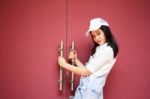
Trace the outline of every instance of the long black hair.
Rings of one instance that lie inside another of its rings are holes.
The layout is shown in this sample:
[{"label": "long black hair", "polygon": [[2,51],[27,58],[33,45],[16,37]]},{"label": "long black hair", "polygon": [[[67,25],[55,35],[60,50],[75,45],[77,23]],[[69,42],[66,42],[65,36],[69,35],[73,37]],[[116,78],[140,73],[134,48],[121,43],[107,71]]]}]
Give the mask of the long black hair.
[{"label": "long black hair", "polygon": [[[106,41],[108,44],[108,46],[112,47],[114,54],[114,58],[117,56],[119,49],[118,45],[109,27],[107,26],[102,25],[100,28],[104,33],[106,40]],[[100,45],[96,43],[93,39],[92,37],[93,43],[94,41],[94,46],[92,50],[92,54],[94,54],[96,50],[96,47]],[[91,33],[90,32],[90,34],[91,34]]]}]

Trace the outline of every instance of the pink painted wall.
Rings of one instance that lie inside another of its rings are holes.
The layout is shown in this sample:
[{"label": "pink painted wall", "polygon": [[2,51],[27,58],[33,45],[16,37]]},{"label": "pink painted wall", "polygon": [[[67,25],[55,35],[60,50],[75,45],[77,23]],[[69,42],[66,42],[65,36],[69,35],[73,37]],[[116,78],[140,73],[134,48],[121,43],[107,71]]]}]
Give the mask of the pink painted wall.
[{"label": "pink painted wall", "polygon": [[150,17],[149,8],[150,1],[146,0],[114,0],[110,3],[107,2],[107,5],[106,9],[108,8],[110,9],[106,10],[109,14],[107,16],[111,22],[111,27],[118,41],[120,48],[120,50],[117,61],[118,60],[109,77],[110,78],[107,83],[105,90],[105,95],[106,99],[149,99],[150,97],[150,93],[149,95],[150,89],[150,71],[149,73],[150,65],[150,53],[149,55],[150,47],[149,41],[150,31],[149,25],[150,21],[149,19]]},{"label": "pink painted wall", "polygon": [[[56,86],[58,74],[57,61],[58,52],[57,52],[60,41],[62,39],[66,42],[66,36],[71,34],[66,35],[66,31],[76,31],[73,33],[84,33],[87,29],[90,19],[94,17],[102,17],[108,21],[111,25],[110,27],[118,42],[120,49],[118,56],[117,61],[110,75],[109,76],[104,89],[104,95],[105,99],[150,99],[150,71],[149,73],[150,65],[150,55],[148,51],[150,50],[149,38],[150,34],[150,30],[149,26],[150,20],[149,6],[150,2],[149,0],[74,0],[68,0],[68,8],[70,8],[68,11],[68,30],[66,30],[65,9],[65,0],[58,0],[58,2],[53,2],[56,0],[49,0],[51,1],[43,0],[13,0],[1,0],[0,3],[0,71],[0,99],[51,99],[56,97],[58,99],[66,99],[68,94],[64,92],[63,97],[58,97]],[[81,53],[80,56],[83,61],[87,59]],[[84,48],[79,48],[80,49],[84,49],[85,46],[79,45]],[[55,19],[58,19],[57,23],[55,23]],[[64,88],[68,91],[67,87]],[[61,13],[56,13],[58,11]],[[71,42],[67,42],[68,44]],[[63,15],[60,17],[58,16]]]}]

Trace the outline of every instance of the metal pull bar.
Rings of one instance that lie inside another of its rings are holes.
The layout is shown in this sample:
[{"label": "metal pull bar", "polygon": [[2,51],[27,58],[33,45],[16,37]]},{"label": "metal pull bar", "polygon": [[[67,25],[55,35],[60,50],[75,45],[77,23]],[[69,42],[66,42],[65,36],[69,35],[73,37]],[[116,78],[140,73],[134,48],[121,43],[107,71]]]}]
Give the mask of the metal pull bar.
[{"label": "metal pull bar", "polygon": [[[71,87],[71,91],[75,90],[74,89],[74,73],[72,71],[71,75],[71,79],[70,81]],[[72,46],[71,50],[75,50],[75,44],[73,40],[72,42]],[[75,59],[72,59],[71,63],[72,61],[72,65],[75,65]]]},{"label": "metal pull bar", "polygon": [[[60,67],[59,76],[59,82],[58,80],[59,84],[59,91],[62,91],[63,79],[62,80],[63,76],[63,71],[62,67]],[[61,44],[59,50],[59,56],[62,57],[63,57],[63,41],[61,41]]]}]

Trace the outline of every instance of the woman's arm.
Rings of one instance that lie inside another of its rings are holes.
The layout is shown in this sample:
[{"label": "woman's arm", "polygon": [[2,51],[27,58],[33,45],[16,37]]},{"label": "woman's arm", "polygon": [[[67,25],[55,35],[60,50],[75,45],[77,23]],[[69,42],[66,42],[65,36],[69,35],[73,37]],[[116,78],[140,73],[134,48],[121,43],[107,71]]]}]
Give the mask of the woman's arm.
[{"label": "woman's arm", "polygon": [[77,59],[77,63],[81,66],[78,67],[73,65],[68,64],[64,58],[63,57],[59,57],[58,60],[59,65],[63,68],[76,74],[83,76],[88,76],[92,74],[91,72],[87,70],[85,66],[78,60]]},{"label": "woman's arm", "polygon": [[82,68],[86,66],[82,65],[84,64],[82,63],[81,62],[78,58],[75,58],[75,63],[77,66]]}]

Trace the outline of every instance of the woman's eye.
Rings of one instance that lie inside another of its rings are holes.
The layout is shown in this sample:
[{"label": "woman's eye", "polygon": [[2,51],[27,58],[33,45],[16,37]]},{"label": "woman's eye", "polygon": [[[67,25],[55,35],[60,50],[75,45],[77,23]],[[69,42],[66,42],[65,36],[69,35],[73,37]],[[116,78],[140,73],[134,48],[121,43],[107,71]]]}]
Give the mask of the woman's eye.
[{"label": "woman's eye", "polygon": [[100,35],[102,33],[98,32],[97,35]]}]

